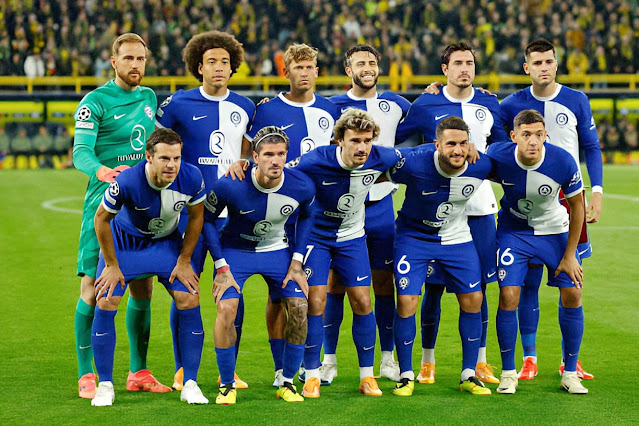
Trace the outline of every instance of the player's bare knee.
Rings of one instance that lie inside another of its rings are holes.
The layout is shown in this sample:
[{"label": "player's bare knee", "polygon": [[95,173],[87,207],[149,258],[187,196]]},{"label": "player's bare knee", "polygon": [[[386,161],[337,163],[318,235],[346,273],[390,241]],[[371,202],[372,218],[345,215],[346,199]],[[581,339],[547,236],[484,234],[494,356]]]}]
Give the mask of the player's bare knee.
[{"label": "player's bare knee", "polygon": [[107,311],[113,311],[117,310],[122,298],[119,296],[113,296],[109,298],[101,297],[97,302],[97,307],[102,310]]},{"label": "player's bare knee", "polygon": [[196,308],[199,304],[199,294],[192,294],[188,292],[178,291],[172,292],[172,293],[172,295],[177,309],[182,310]]},{"label": "player's bare knee", "polygon": [[393,280],[393,275],[392,271],[388,271],[372,270],[372,278],[374,293],[377,296],[393,296],[395,288]]},{"label": "player's bare knee", "polygon": [[316,316],[317,315],[323,315],[326,303],[326,291],[319,289],[319,286],[316,287],[310,287],[309,291],[308,304],[308,315]]},{"label": "player's bare knee", "polygon": [[332,294],[338,295],[342,295],[346,293],[346,287],[342,284],[339,274],[335,273],[333,269],[329,270],[329,275],[327,285],[327,291]]},{"label": "player's bare knee", "polygon": [[483,295],[481,291],[474,291],[476,292],[462,294],[458,294],[457,297],[460,305],[460,309],[465,312],[471,313],[475,313],[480,312],[483,299]]},{"label": "player's bare knee", "polygon": [[216,322],[227,326],[233,328],[234,321],[236,317],[237,313],[239,299],[223,299],[218,302],[217,307],[217,311]]},{"label": "player's bare knee", "polygon": [[403,318],[407,318],[415,314],[416,312],[419,296],[415,295],[399,295],[397,301],[397,312],[399,316]]},{"label": "player's bare knee", "polygon": [[513,310],[517,308],[519,303],[520,293],[521,287],[515,286],[506,286],[500,288],[499,304],[499,308],[503,310]]},{"label": "player's bare knee", "polygon": [[80,296],[82,300],[90,306],[96,306],[95,293],[95,279],[84,274],[81,279],[81,291]]},{"label": "player's bare knee", "polygon": [[564,308],[577,308],[582,305],[581,294],[581,289],[574,287],[567,287],[565,288],[560,288],[561,303]]}]

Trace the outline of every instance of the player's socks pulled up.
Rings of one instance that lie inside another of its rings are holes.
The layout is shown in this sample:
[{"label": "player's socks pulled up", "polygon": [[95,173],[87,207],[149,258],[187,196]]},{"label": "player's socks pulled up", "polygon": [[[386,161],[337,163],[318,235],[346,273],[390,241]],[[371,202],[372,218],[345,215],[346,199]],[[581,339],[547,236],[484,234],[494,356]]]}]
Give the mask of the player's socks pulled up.
[{"label": "player's socks pulled up", "polygon": [[74,326],[75,332],[75,339],[78,364],[78,380],[87,374],[94,373],[93,366],[93,352],[91,340],[91,334],[95,308],[89,305],[80,298],[76,306]]},{"label": "player's socks pulled up", "polygon": [[517,336],[517,323],[516,310],[504,310],[498,308],[496,319],[497,336],[500,348],[502,361],[502,370],[515,370],[515,348]]},{"label": "player's socks pulled up", "polygon": [[220,375],[221,384],[222,386],[232,384],[234,383],[235,355],[235,346],[232,346],[228,348],[215,348],[217,362]]},{"label": "player's socks pulled up", "polygon": [[393,296],[379,295],[375,295],[375,316],[379,337],[381,351],[392,352],[394,348],[393,325],[395,306],[395,301]]},{"label": "player's socks pulled up", "polygon": [[129,295],[126,311],[126,325],[129,342],[130,362],[130,371],[139,371],[147,368],[146,360],[147,356],[151,322],[151,299],[135,299]]},{"label": "player's socks pulled up", "polygon": [[[175,304],[175,300],[172,300],[170,309],[169,314],[169,323],[172,335],[173,349],[176,376],[178,371],[182,368],[182,362],[180,356],[179,340],[178,336],[179,326],[179,319],[178,310]],[[180,389],[175,388],[180,391],[184,382],[180,380]]]},{"label": "player's socks pulled up", "polygon": [[344,310],[344,294],[335,294],[327,293],[326,305],[324,315],[324,340],[323,342],[325,354],[335,354],[338,343],[340,326],[343,320]]},{"label": "player's socks pulled up", "polygon": [[441,314],[441,299],[445,287],[441,285],[427,285],[422,301],[421,310],[421,323],[422,345],[423,348],[435,348],[436,341],[438,333]]},{"label": "player's socks pulled up", "polygon": [[[362,367],[372,367],[374,364],[374,357],[375,353],[374,349],[376,341],[376,324],[373,312],[371,312],[366,315],[353,314],[352,333],[358,356],[359,366]],[[373,375],[371,370],[371,376]]]},{"label": "player's socks pulled up", "polygon": [[412,371],[412,352],[416,331],[415,314],[403,319],[396,311],[394,321],[394,334],[396,350],[401,372]]},{"label": "player's socks pulled up", "polygon": [[269,339],[269,342],[274,363],[275,371],[279,370],[283,368],[283,357],[286,343],[285,339]]},{"label": "player's socks pulled up", "polygon": [[321,365],[320,358],[321,349],[324,338],[324,333],[322,315],[308,315],[308,330],[305,347],[304,360],[304,365],[305,369],[310,370],[318,369]]},{"label": "player's socks pulled up", "polygon": [[235,358],[236,360],[239,353],[239,349],[241,340],[242,331],[244,316],[244,299],[242,294],[240,297],[238,304],[237,310],[236,317],[234,321],[234,325],[236,333],[235,352]]},{"label": "player's socks pulled up", "polygon": [[584,327],[584,317],[582,307],[574,308],[567,308],[560,306],[559,311],[559,321],[564,343],[564,372],[576,372],[577,366],[578,356],[582,339]]},{"label": "player's socks pulled up", "polygon": [[103,310],[96,306],[92,332],[92,345],[94,350],[96,370],[101,382],[113,382],[113,363],[116,340],[116,333],[114,320],[117,310],[111,311]]},{"label": "player's socks pulled up", "polygon": [[179,337],[180,357],[182,361],[184,374],[183,380],[184,384],[190,380],[197,382],[197,377],[200,364],[202,351],[204,340],[204,332],[199,305],[198,307],[178,311],[180,327],[179,332]]},{"label": "player's socks pulled up", "polygon": [[297,345],[287,342],[285,342],[283,354],[283,359],[282,376],[289,378],[293,378],[300,367],[303,357],[304,357],[305,345]]},{"label": "player's socks pulled up", "polygon": [[481,314],[478,312],[472,313],[460,310],[458,326],[462,342],[462,369],[467,369],[474,370],[477,363],[477,358],[481,337]]}]

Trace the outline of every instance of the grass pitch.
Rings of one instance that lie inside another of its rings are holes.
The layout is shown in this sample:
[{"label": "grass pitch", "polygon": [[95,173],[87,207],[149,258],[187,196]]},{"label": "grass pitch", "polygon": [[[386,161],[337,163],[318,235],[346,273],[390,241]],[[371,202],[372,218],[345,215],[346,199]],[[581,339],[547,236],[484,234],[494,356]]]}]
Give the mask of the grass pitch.
[{"label": "grass pitch", "polygon": [[[72,315],[79,295],[79,278],[74,277],[82,198],[87,178],[78,171],[0,171],[0,192],[3,201],[0,211],[0,269],[2,273],[0,327],[0,424],[37,424],[85,423],[142,424],[228,423],[243,424],[379,424],[404,423],[613,424],[639,422],[639,399],[634,391],[639,345],[639,329],[636,318],[639,313],[639,274],[636,265],[639,231],[636,213],[639,207],[639,168],[627,166],[605,166],[606,190],[602,220],[589,228],[596,253],[584,263],[586,281],[583,295],[586,324],[580,360],[597,379],[585,382],[591,393],[584,396],[570,395],[560,390],[557,369],[560,359],[560,333],[557,321],[557,290],[543,286],[540,292],[541,316],[538,338],[539,374],[535,380],[521,383],[516,394],[476,397],[457,391],[461,358],[457,322],[458,306],[452,294],[444,297],[437,351],[437,382],[433,385],[416,385],[414,396],[402,399],[391,394],[394,383],[380,379],[383,398],[364,397],[358,393],[358,368],[350,331],[352,315],[347,307],[338,350],[339,376],[331,387],[322,387],[322,398],[289,405],[275,399],[271,358],[264,321],[266,286],[260,279],[254,278],[245,286],[246,316],[237,370],[251,388],[239,392],[236,406],[190,406],[179,401],[179,393],[149,394],[127,392],[124,388],[128,366],[128,345],[124,324],[124,307],[116,318],[118,337],[114,371],[116,398],[113,408],[96,408],[77,396],[77,373]],[[168,324],[169,296],[159,284],[154,293],[149,366],[159,380],[170,386],[173,373],[172,347]],[[214,402],[217,373],[212,332],[216,310],[209,292],[212,268],[209,262],[202,279],[203,294],[202,307],[206,336],[199,382],[205,394]],[[490,323],[488,341],[488,361],[499,367],[500,361],[494,326],[498,292],[497,284],[489,286]],[[414,364],[418,368],[421,354],[419,342],[415,345]],[[397,206],[401,201],[401,191],[396,196]]]}]

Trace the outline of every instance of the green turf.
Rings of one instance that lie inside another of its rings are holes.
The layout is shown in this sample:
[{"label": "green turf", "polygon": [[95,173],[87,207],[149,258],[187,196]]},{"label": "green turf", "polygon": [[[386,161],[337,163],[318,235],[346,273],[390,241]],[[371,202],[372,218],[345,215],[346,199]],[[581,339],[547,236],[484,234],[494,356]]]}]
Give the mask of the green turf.
[{"label": "green turf", "polygon": [[[356,356],[350,335],[351,316],[347,309],[338,352],[339,376],[331,387],[322,387],[322,398],[291,406],[275,399],[271,358],[264,321],[266,286],[259,280],[250,281],[245,289],[247,313],[237,371],[250,385],[250,389],[239,392],[237,405],[226,407],[212,405],[193,407],[179,402],[179,393],[156,395],[125,392],[124,388],[128,365],[128,349],[124,326],[124,308],[116,318],[119,339],[115,357],[116,404],[110,408],[91,408],[88,400],[77,398],[73,316],[79,292],[79,279],[74,276],[80,214],[42,208],[42,201],[75,196],[54,206],[79,211],[86,178],[77,171],[0,171],[0,228],[1,313],[0,320],[0,424],[99,423],[133,424],[232,423],[357,424],[408,423],[611,424],[639,422],[639,398],[634,394],[639,348],[639,329],[636,318],[639,313],[639,275],[635,264],[639,228],[636,211],[639,206],[639,167],[607,166],[604,210],[600,223],[589,228],[596,254],[585,263],[584,302],[587,325],[580,360],[597,379],[584,382],[591,394],[584,396],[569,395],[559,389],[560,336],[557,321],[557,290],[543,287],[540,296],[542,310],[538,345],[540,373],[533,382],[522,382],[515,396],[493,394],[485,399],[457,392],[461,359],[455,298],[445,296],[437,352],[437,384],[417,386],[412,398],[401,398],[391,395],[392,382],[380,380],[383,398],[367,398],[357,393],[358,375]],[[170,384],[173,371],[172,351],[168,320],[169,297],[161,286],[157,286],[153,303],[153,322],[148,365],[162,382]],[[199,381],[206,396],[215,399],[217,377],[212,332],[215,310],[211,297],[203,297],[202,308],[207,335]],[[494,365],[500,365],[494,323],[498,286],[489,286],[490,315],[488,358]],[[210,264],[201,282],[206,289],[210,281]],[[417,343],[414,366],[419,366],[420,350]]]}]

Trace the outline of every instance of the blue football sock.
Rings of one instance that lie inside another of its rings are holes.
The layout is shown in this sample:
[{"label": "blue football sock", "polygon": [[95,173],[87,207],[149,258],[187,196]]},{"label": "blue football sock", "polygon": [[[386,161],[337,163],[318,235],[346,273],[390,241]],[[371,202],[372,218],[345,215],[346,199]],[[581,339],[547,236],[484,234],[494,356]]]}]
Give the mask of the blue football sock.
[{"label": "blue football sock", "polygon": [[487,299],[486,294],[486,284],[482,284],[482,292],[483,298],[481,310],[481,334],[480,347],[486,348],[487,335],[487,331],[489,319],[489,311]]},{"label": "blue football sock", "polygon": [[406,318],[402,318],[396,311],[394,319],[393,331],[394,331],[395,344],[398,360],[400,367],[400,372],[412,371],[412,354],[414,341],[416,333],[416,327],[415,314],[412,315]]},{"label": "blue football sock", "polygon": [[235,355],[236,360],[239,353],[240,342],[241,340],[243,322],[244,318],[244,302],[243,295],[240,295],[238,304],[236,317],[234,323],[236,334]]},{"label": "blue football sock", "polygon": [[274,362],[275,371],[279,370],[283,368],[283,356],[285,348],[286,341],[283,339],[269,339],[272,355]]},{"label": "blue football sock", "polygon": [[375,353],[374,349],[376,340],[376,325],[374,313],[372,312],[366,315],[360,315],[353,313],[352,334],[358,356],[359,364],[360,367],[372,367],[374,364],[374,357]]},{"label": "blue football sock", "polygon": [[288,378],[293,378],[299,369],[303,358],[304,357],[305,347],[304,345],[297,345],[287,342],[285,342],[282,359],[283,359],[283,369],[282,376]]},{"label": "blue football sock", "polygon": [[582,307],[574,308],[568,308],[560,306],[558,314],[560,326],[563,338],[565,371],[576,371],[578,357],[584,329],[584,317]]},{"label": "blue football sock", "polygon": [[204,332],[199,305],[197,307],[178,311],[180,327],[179,332],[179,336],[180,358],[183,362],[184,374],[184,384],[189,380],[197,381],[197,376],[200,364],[204,339]]},{"label": "blue football sock", "polygon": [[220,376],[221,384],[224,385],[234,383],[235,362],[236,358],[235,351],[235,346],[231,346],[231,347],[223,349],[215,347],[217,363]]},{"label": "blue football sock", "polygon": [[515,361],[515,349],[517,337],[517,323],[516,310],[506,310],[498,309],[497,314],[496,321],[497,335],[501,353],[502,363],[502,370],[516,370]]},{"label": "blue football sock", "polygon": [[470,369],[474,370],[476,366],[481,337],[481,331],[482,327],[481,322],[481,316],[480,312],[472,313],[460,310],[458,322],[458,327],[462,343],[462,370],[466,369]]},{"label": "blue football sock", "polygon": [[324,333],[322,315],[308,315],[308,330],[304,355],[304,365],[305,369],[309,370],[318,369],[321,365],[320,356]]},{"label": "blue football sock", "polygon": [[324,336],[323,341],[325,354],[335,354],[338,343],[340,327],[343,319],[344,309],[344,294],[335,294],[327,293],[327,297],[324,318]]},{"label": "blue football sock", "polygon": [[112,311],[102,310],[96,306],[95,311],[91,338],[94,354],[96,369],[100,381],[113,381],[113,371],[114,353],[116,342],[116,333],[114,320],[117,310]]},{"label": "blue football sock", "polygon": [[169,316],[170,327],[172,335],[173,346],[173,350],[175,365],[175,373],[182,367],[182,362],[180,358],[179,337],[178,339],[179,325],[179,319],[178,310],[176,306],[174,301],[172,301],[171,304]]},{"label": "blue football sock", "polygon": [[524,285],[521,289],[520,302],[517,310],[524,357],[536,357],[536,337],[539,320],[539,289],[543,274],[543,268],[539,267],[529,267],[524,281]]},{"label": "blue football sock", "polygon": [[441,311],[441,300],[445,286],[441,285],[426,285],[425,293],[422,299],[421,314],[421,322],[422,348],[429,349],[434,349],[438,333]]},{"label": "blue football sock", "polygon": [[394,347],[393,328],[393,323],[395,308],[395,301],[393,296],[383,295],[375,295],[375,317],[379,334],[380,348],[381,351],[393,351]]}]

